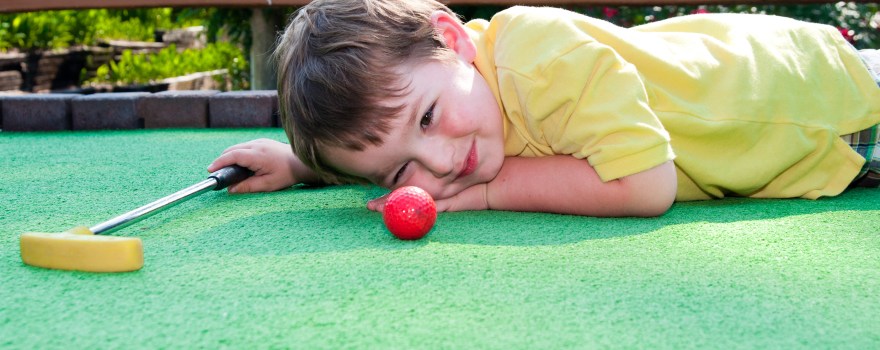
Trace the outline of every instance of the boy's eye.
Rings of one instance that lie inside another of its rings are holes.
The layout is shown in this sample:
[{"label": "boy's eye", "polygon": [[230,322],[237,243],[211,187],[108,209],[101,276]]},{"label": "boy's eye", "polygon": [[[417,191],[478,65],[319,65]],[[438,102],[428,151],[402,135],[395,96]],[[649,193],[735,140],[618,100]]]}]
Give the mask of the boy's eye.
[{"label": "boy's eye", "polygon": [[392,181],[392,185],[393,185],[397,184],[399,180],[402,176],[409,163],[410,162],[408,162],[404,164],[395,175]]},{"label": "boy's eye", "polygon": [[422,117],[420,121],[420,127],[424,129],[431,125],[433,119],[434,105],[432,104],[425,114]]}]

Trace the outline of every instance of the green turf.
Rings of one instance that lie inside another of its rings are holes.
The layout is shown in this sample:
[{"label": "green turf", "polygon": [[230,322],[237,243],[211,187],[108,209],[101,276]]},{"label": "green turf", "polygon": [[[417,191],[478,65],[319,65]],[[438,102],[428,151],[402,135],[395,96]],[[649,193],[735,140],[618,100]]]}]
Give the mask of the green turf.
[{"label": "green turf", "polygon": [[611,219],[492,211],[441,214],[432,233],[417,242],[398,241],[385,231],[379,214],[366,210],[365,201],[384,192],[373,187],[299,188],[267,194],[230,195],[213,191],[116,233],[144,239],[146,267],[134,273],[100,274],[46,270],[23,265],[19,256],[19,235],[25,231],[59,232],[76,225],[92,225],[204,179],[206,165],[227,146],[258,137],[284,139],[279,129],[24,133],[0,132],[0,348],[32,349],[177,348],[452,348],[456,349],[663,348],[828,348],[877,349],[880,339],[880,190],[853,190],[839,197],[817,200],[757,200],[737,199],[676,204],[664,217],[648,219],[622,218]]}]

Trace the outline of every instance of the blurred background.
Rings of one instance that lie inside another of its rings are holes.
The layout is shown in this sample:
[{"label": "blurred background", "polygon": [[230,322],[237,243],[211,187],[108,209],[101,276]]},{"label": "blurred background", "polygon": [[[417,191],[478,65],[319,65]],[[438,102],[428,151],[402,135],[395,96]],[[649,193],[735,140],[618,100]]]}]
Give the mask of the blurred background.
[{"label": "blurred background", "polygon": [[[296,8],[249,9],[245,8],[151,8],[147,9],[102,9],[42,11],[0,14],[0,92],[18,94],[53,92],[87,93],[123,91],[150,91],[204,89],[227,91],[275,89],[274,73],[268,60],[274,39]],[[676,16],[701,13],[758,13],[784,16],[833,26],[857,48],[880,48],[880,17],[877,4],[840,2],[833,4],[704,6],[649,6],[643,7],[569,6],[565,8],[628,27]],[[488,18],[505,7],[499,6],[449,6],[466,20],[474,18]]]}]

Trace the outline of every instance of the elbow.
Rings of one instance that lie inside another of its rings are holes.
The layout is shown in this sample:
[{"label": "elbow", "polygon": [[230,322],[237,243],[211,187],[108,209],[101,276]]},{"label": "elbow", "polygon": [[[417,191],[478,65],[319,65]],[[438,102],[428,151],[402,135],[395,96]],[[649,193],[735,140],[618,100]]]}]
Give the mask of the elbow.
[{"label": "elbow", "polygon": [[655,217],[660,216],[667,212],[671,207],[675,200],[677,189],[677,175],[673,163],[670,161],[651,170],[652,174],[645,174],[650,176],[645,177],[640,181],[636,181],[637,185],[629,188],[629,207],[631,210],[630,215],[640,217]]},{"label": "elbow", "polygon": [[636,210],[632,214],[632,216],[643,217],[657,217],[662,215],[669,210],[674,202],[674,191],[672,196],[659,195],[653,198],[649,201],[636,206]]}]

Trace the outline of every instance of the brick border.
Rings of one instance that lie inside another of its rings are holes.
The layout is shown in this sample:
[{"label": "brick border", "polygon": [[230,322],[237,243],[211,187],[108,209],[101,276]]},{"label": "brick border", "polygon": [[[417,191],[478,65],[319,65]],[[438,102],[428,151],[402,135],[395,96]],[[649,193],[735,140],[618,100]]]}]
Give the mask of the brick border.
[{"label": "brick border", "polygon": [[0,94],[0,131],[45,131],[162,128],[216,128],[279,127],[277,92],[273,90],[239,91],[223,92],[211,90],[118,93],[103,93],[83,95],[55,93],[43,94]]},{"label": "brick border", "polygon": [[70,101],[76,95],[64,94],[36,94],[32,95],[23,95],[3,96],[0,100],[0,126],[2,130],[15,131],[47,131],[70,130],[72,126],[70,108]]}]

